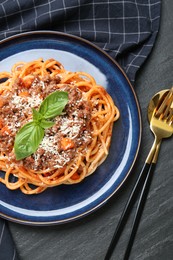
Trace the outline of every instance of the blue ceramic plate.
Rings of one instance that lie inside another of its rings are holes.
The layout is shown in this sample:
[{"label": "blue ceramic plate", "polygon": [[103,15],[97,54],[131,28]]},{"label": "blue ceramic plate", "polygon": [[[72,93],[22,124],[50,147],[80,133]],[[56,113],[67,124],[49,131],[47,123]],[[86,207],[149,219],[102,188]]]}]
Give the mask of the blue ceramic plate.
[{"label": "blue ceramic plate", "polygon": [[0,184],[0,216],[9,220],[24,224],[37,225],[44,225],[59,224],[74,220],[84,216],[95,210],[106,202],[121,186],[131,171],[138,153],[141,137],[141,119],[139,107],[137,99],[132,87],[123,71],[114,60],[96,46],[83,39],[74,36],[56,32],[46,31],[33,32],[25,33],[11,37],[2,41],[0,47],[0,71],[10,70],[13,64],[19,61],[30,61],[41,57],[44,59],[53,58],[58,60],[64,65],[67,70],[74,71],[84,71],[89,73],[96,79],[97,83],[105,87],[114,100],[120,111],[121,115],[120,119],[115,123],[109,155],[105,162],[98,168],[94,174],[86,178],[82,183],[74,185],[63,185],[49,189],[38,195],[23,195],[20,190],[14,191],[10,191],[2,184]]}]

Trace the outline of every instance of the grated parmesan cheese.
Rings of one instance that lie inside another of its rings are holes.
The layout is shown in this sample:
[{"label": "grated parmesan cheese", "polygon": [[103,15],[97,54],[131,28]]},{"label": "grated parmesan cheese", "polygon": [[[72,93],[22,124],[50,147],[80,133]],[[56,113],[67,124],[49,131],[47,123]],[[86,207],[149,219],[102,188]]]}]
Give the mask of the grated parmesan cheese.
[{"label": "grated parmesan cheese", "polygon": [[60,130],[62,134],[67,135],[69,136],[67,137],[74,139],[79,133],[81,128],[79,124],[78,126],[79,120],[77,121],[66,118],[67,119],[63,120],[61,127],[60,125]]},{"label": "grated parmesan cheese", "polygon": [[38,107],[41,103],[42,101],[43,100],[38,97],[40,96],[36,96],[34,95],[30,97],[23,97],[17,96],[16,94],[12,96],[14,97],[13,98],[11,102],[18,108],[22,108],[26,110],[26,109],[34,107]]},{"label": "grated parmesan cheese", "polygon": [[[55,160],[56,165],[54,165],[54,168],[60,168],[70,161],[70,159],[67,155],[67,154],[63,152],[60,154],[57,149],[57,144],[56,146],[55,140],[53,136],[49,136],[45,135],[39,147],[40,148],[44,149],[46,153],[48,152],[52,154],[53,155],[51,156],[56,155]],[[35,158],[36,162],[37,162],[39,158],[39,154],[35,154]]]},{"label": "grated parmesan cheese", "polygon": [[54,138],[53,136],[47,136],[45,135],[39,147],[44,149],[44,150],[53,154],[59,155],[57,154],[59,154],[56,148]]}]

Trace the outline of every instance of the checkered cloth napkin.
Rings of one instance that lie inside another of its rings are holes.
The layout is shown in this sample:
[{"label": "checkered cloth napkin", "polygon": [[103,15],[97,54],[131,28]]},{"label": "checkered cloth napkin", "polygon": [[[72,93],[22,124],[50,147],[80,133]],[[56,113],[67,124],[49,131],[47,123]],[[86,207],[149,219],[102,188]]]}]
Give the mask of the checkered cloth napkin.
[{"label": "checkered cloth napkin", "polygon": [[[35,30],[52,30],[59,31],[75,35],[86,39],[94,43],[105,51],[119,63],[126,73],[132,83],[135,84],[135,77],[137,72],[152,50],[157,34],[159,27],[160,18],[161,0],[41,0],[0,0],[0,40],[13,35],[23,32]],[[0,222],[0,259],[5,260],[18,259],[16,252],[13,248],[12,240],[10,244],[10,235],[8,231],[7,223],[1,219]]]}]

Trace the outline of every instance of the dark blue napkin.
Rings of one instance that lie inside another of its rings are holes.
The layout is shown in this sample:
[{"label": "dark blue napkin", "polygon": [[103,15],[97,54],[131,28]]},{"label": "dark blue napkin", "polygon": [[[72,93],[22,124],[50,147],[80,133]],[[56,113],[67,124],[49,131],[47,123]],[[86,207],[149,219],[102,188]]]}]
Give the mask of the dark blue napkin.
[{"label": "dark blue napkin", "polygon": [[[52,30],[59,31],[79,36],[88,40],[94,43],[104,50],[119,63],[126,73],[132,83],[134,84],[136,73],[149,55],[154,45],[159,27],[160,18],[161,0],[110,0],[112,1],[104,0],[41,0],[5,0],[0,2],[0,40],[13,35],[23,32],[35,30]],[[9,260],[13,259],[17,260],[10,234],[4,220],[0,219],[0,260]]]}]

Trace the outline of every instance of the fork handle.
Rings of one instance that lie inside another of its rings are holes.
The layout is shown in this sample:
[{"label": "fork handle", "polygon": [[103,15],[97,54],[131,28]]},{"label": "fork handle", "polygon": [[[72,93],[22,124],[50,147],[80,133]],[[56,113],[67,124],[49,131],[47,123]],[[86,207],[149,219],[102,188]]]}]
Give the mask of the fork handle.
[{"label": "fork handle", "polygon": [[[151,164],[145,162],[145,163],[138,177],[134,187],[131,192],[130,196],[127,202],[122,214],[117,227],[114,234],[109,247],[108,249],[105,257],[104,260],[110,260],[112,254],[115,247],[116,246],[120,236],[127,221],[129,215],[132,209],[132,207],[136,201],[138,195],[142,184],[145,183],[146,186],[149,191],[149,186],[150,182],[148,181],[144,181],[151,178],[150,173],[153,173],[155,168],[153,163]],[[129,241],[128,251],[127,256],[129,255],[134,239],[137,229],[139,223],[139,219],[137,215],[140,213],[141,216],[142,212],[138,212],[140,211],[139,207],[138,207],[135,219],[137,219],[134,223],[132,230],[131,236],[133,239],[131,244],[131,238]],[[140,200],[138,206],[142,207]],[[144,191],[146,188],[142,190]]]},{"label": "fork handle", "polygon": [[152,179],[156,164],[152,162],[147,173],[145,179],[144,185],[143,185],[139,200],[138,202],[136,211],[132,227],[131,232],[128,243],[125,253],[123,260],[128,260],[130,255],[130,254],[134,241],[137,231],[142,214],[145,204],[149,190],[151,183]]}]

